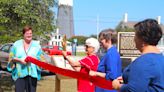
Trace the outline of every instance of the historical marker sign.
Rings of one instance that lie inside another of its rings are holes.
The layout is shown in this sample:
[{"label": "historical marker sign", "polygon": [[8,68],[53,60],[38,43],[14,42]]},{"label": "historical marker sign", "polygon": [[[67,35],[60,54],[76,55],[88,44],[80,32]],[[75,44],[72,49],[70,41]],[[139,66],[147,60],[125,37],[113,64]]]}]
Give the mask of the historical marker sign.
[{"label": "historical marker sign", "polygon": [[135,33],[133,32],[118,32],[118,51],[119,51],[121,56],[124,57],[136,57],[140,55],[141,53],[139,51],[139,49],[138,51],[135,45],[134,38]]}]

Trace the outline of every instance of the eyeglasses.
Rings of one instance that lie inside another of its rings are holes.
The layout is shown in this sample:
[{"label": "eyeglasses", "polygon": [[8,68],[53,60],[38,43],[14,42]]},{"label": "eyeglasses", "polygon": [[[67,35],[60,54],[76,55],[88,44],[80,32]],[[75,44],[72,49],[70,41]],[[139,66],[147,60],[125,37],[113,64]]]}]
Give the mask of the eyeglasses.
[{"label": "eyeglasses", "polygon": [[91,48],[91,46],[85,45],[86,48]]}]

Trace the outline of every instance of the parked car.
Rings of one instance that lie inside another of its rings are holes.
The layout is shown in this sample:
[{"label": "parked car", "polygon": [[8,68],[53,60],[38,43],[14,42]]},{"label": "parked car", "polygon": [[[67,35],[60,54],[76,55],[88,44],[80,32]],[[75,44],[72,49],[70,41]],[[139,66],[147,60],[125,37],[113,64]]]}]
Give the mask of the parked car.
[{"label": "parked car", "polygon": [[[47,46],[43,46],[42,49],[43,51],[49,55],[62,55],[63,48],[60,46],[46,45]],[[69,51],[67,51],[67,55],[71,55],[73,54]]]},{"label": "parked car", "polygon": [[[9,43],[2,45],[0,48],[0,66],[2,69],[6,69],[8,61],[9,56],[9,52],[13,44],[14,43]],[[47,63],[53,64],[52,60],[51,62],[51,57],[45,53],[43,51],[43,54]]]},{"label": "parked car", "polygon": [[11,48],[13,44],[12,43],[8,43],[3,45],[0,47],[0,66],[2,69],[6,68],[8,60],[10,48]]}]

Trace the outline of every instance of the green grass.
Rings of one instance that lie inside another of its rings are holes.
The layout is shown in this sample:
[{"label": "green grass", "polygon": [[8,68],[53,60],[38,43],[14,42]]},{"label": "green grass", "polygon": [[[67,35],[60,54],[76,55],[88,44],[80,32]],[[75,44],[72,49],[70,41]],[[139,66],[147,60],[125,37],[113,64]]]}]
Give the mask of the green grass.
[{"label": "green grass", "polygon": [[84,52],[78,52],[77,51],[76,56],[86,56],[86,53]]}]

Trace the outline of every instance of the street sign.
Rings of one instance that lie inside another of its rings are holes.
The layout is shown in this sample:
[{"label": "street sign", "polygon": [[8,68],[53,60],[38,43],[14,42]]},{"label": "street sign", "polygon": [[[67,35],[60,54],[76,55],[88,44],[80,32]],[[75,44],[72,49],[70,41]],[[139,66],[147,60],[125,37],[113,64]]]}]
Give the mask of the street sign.
[{"label": "street sign", "polygon": [[74,43],[77,43],[77,39],[73,39]]}]

